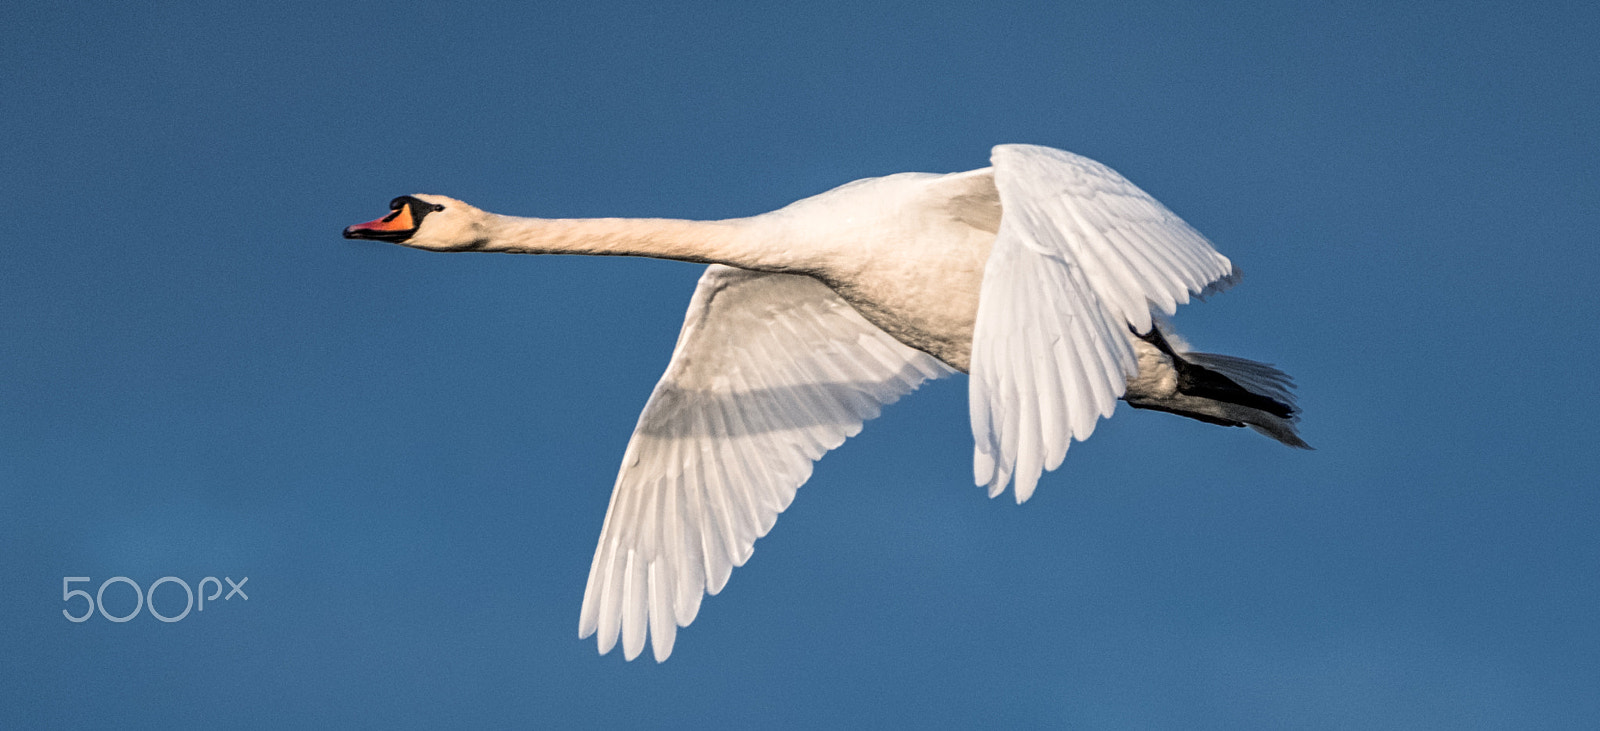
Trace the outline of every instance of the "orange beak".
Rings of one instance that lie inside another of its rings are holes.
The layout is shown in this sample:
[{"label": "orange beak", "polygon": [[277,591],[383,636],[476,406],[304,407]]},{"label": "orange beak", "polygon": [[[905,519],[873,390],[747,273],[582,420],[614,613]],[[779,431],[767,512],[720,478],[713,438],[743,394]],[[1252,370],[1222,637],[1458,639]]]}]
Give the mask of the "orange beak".
[{"label": "orange beak", "polygon": [[417,227],[412,212],[410,203],[404,203],[385,217],[371,221],[350,226],[344,229],[343,237],[351,238],[391,239],[399,234],[411,231]]}]

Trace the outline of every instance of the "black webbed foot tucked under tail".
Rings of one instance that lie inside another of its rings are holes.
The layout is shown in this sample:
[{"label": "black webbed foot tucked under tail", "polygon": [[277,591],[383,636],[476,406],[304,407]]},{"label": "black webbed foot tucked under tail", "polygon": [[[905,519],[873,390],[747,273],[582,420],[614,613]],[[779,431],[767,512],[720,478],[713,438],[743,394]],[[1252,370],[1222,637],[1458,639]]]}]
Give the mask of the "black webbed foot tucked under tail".
[{"label": "black webbed foot tucked under tail", "polygon": [[1209,423],[1227,426],[1247,426],[1290,447],[1313,449],[1299,437],[1295,428],[1298,412],[1292,392],[1293,380],[1286,374],[1269,365],[1235,357],[1193,352],[1177,353],[1157,327],[1147,333],[1135,334],[1167,357],[1176,376],[1176,392],[1160,394],[1130,391],[1123,399],[1135,408],[1165,411]]}]

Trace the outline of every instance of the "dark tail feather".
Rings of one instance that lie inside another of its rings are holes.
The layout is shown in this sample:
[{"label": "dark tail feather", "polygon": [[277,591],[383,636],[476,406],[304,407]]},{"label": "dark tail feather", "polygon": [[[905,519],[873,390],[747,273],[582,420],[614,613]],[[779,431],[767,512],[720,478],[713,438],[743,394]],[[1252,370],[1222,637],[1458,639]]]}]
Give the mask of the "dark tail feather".
[{"label": "dark tail feather", "polygon": [[1187,352],[1180,355],[1187,362],[1222,374],[1246,389],[1279,402],[1298,414],[1293,390],[1295,386],[1293,378],[1270,365],[1232,356],[1195,352]]},{"label": "dark tail feather", "polygon": [[1291,447],[1313,449],[1297,434],[1298,411],[1293,393],[1294,384],[1291,377],[1269,365],[1231,356],[1192,352],[1177,353],[1157,327],[1138,336],[1167,355],[1177,375],[1177,394],[1166,396],[1127,394],[1124,398],[1131,406],[1170,412],[1210,423],[1228,426],[1246,426]]},{"label": "dark tail feather", "polygon": [[1172,358],[1173,365],[1177,373],[1179,392],[1186,395],[1234,404],[1266,412],[1280,418],[1290,418],[1294,413],[1293,406],[1269,395],[1257,393],[1242,385],[1221,370],[1203,365],[1199,362],[1190,358],[1194,353]]},{"label": "dark tail feather", "polygon": [[1231,356],[1191,352],[1184,353],[1173,359],[1179,374],[1179,391],[1185,394],[1210,399],[1239,407],[1225,410],[1244,425],[1291,447],[1313,449],[1298,436],[1296,427],[1300,414],[1293,393],[1294,383],[1291,377],[1269,365]]}]

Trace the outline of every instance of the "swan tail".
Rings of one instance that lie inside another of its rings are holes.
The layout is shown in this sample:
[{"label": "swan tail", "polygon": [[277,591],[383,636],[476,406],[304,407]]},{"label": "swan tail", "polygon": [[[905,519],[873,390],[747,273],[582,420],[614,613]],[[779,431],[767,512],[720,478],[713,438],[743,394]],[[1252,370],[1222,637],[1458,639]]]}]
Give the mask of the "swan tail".
[{"label": "swan tail", "polygon": [[1163,411],[1223,426],[1247,427],[1288,446],[1307,450],[1314,449],[1300,437],[1297,430],[1300,410],[1296,404],[1293,378],[1271,365],[1236,357],[1198,352],[1176,352],[1166,341],[1159,329],[1152,328],[1150,333],[1138,336],[1160,350],[1175,373],[1176,389],[1145,391],[1131,387],[1124,398],[1131,407]]},{"label": "swan tail", "polygon": [[1234,418],[1256,431],[1288,446],[1303,449],[1314,449],[1298,435],[1297,428],[1300,411],[1295,401],[1293,378],[1270,365],[1236,357],[1215,354],[1191,352],[1182,354],[1174,363],[1179,365],[1181,393],[1186,374],[1198,385],[1190,386],[1199,396],[1211,398],[1233,408]]}]

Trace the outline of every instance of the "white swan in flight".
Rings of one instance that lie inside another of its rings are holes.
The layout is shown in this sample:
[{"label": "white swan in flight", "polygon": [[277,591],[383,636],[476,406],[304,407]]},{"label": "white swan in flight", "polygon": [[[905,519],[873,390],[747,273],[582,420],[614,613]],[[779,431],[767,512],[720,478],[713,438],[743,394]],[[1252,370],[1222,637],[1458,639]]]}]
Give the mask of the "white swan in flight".
[{"label": "white swan in flight", "polygon": [[1058,468],[1072,439],[1085,440],[1120,398],[1135,407],[1165,410],[1216,424],[1251,427],[1290,446],[1306,447],[1295,432],[1296,412],[1289,377],[1267,365],[1230,357],[1186,352],[1170,346],[1153,315],[1236,281],[1233,265],[1190,226],[1115,171],[1088,158],[1045,147],[1006,144],[993,149],[990,168],[952,174],[906,173],[862,180],[751,218],[704,222],[660,219],[537,219],[495,215],[443,196],[413,194],[394,199],[387,217],[345,229],[345,237],[375,239],[427,250],[643,256],[712,264],[699,281],[669,365],[645,406],[622,460],[583,598],[579,637],[596,634],[601,654],[621,640],[629,661],[642,652],[648,632],[657,662],[671,654],[677,629],[693,621],[705,593],[717,594],[811,474],[813,461],[859,432],[864,421],[927,379],[967,371],[976,481],[995,497],[1012,481],[1017,502],[1029,499],[1043,470]]}]

